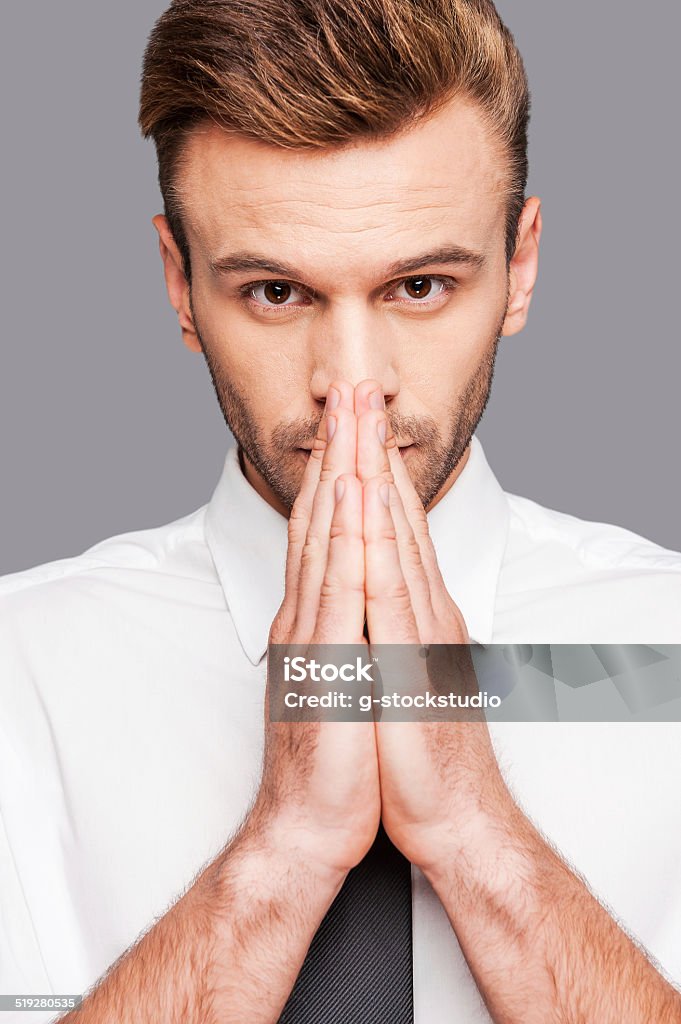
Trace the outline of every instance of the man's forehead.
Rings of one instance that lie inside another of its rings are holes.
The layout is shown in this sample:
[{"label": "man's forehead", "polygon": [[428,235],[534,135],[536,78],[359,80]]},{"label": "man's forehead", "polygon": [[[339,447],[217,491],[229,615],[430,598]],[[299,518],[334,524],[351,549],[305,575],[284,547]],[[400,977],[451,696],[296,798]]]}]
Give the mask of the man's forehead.
[{"label": "man's forehead", "polygon": [[273,244],[315,245],[331,238],[341,249],[360,244],[404,240],[422,233],[434,234],[447,222],[447,237],[455,230],[459,244],[486,249],[495,240],[501,213],[505,208],[505,167],[503,155],[486,130],[474,105],[457,99],[409,131],[383,140],[360,140],[344,147],[317,150],[288,150],[228,134],[214,126],[196,128],[188,143],[178,184],[185,212],[186,228],[192,242],[211,259],[219,255],[226,245],[252,246],[266,238]]}]

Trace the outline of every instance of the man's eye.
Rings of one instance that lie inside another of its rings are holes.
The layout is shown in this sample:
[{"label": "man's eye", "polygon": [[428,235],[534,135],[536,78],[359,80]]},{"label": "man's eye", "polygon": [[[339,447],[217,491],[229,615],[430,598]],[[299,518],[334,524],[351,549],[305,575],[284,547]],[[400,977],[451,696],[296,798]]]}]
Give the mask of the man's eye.
[{"label": "man's eye", "polygon": [[436,298],[449,289],[450,285],[445,279],[431,276],[418,276],[405,279],[392,290],[388,298],[392,299],[396,298],[405,301],[415,301]]},{"label": "man's eye", "polygon": [[249,296],[262,306],[281,306],[292,305],[305,297],[303,293],[288,282],[273,280],[259,283],[250,287]]}]

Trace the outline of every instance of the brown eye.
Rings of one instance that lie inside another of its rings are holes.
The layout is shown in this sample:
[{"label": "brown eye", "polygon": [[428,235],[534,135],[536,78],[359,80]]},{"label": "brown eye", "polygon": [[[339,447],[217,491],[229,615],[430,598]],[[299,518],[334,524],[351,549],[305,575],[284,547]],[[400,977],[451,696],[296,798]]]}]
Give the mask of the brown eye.
[{"label": "brown eye", "polygon": [[266,300],[270,303],[277,305],[284,303],[290,298],[292,289],[290,285],[284,282],[271,281],[264,285],[263,293]]},{"label": "brown eye", "polygon": [[412,298],[423,298],[428,296],[432,289],[432,280],[428,277],[417,277],[408,279],[404,281],[404,288],[407,294]]}]

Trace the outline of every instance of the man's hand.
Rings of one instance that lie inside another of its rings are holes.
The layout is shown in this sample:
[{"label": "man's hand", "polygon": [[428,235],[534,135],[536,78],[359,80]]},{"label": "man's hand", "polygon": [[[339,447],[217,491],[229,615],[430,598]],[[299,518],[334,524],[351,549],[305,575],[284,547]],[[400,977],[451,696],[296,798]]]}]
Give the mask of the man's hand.
[{"label": "man's hand", "polygon": [[[394,843],[424,871],[446,911],[492,1019],[499,1024],[547,1024],[568,1021],[597,1021],[601,1024],[676,1024],[681,1021],[681,995],[668,983],[534,827],[513,800],[500,774],[485,721],[446,722],[376,722],[383,822]],[[354,394],[358,425],[358,472],[363,482],[366,604],[370,644],[468,644],[464,619],[447,591],[438,567],[424,512],[387,424],[386,442],[376,431],[385,414],[368,399],[379,385],[363,381]],[[380,489],[388,486],[388,505],[381,500]],[[458,663],[465,672],[465,656]]]},{"label": "man's hand", "polygon": [[[77,1011],[63,1018],[65,1024],[96,1024],[112,1020],[120,1024],[204,1024],[209,1021],[273,1024],[278,1020],[316,932],[351,867],[361,859],[372,843],[381,817],[374,723],[268,723],[266,714],[265,762],[262,783],[253,809],[234,838],[163,917],[109,969]],[[271,629],[270,643],[362,643],[365,608],[361,485],[356,476],[356,425],[352,386],[341,382],[336,391],[338,403],[322,421],[290,521],[285,596]],[[342,501],[335,501],[335,484],[339,476],[346,486]],[[336,420],[335,435],[327,442],[327,425]]]},{"label": "man's hand", "polygon": [[[364,545],[362,530],[362,487],[356,475],[357,420],[353,409],[353,385],[339,380],[329,389],[330,397],[289,520],[285,595],[270,631],[269,644],[365,644]],[[372,721],[339,724],[328,722],[270,722],[266,703],[266,749],[262,784],[252,818],[253,825],[275,831],[286,845],[296,844],[302,856],[346,872],[359,862],[371,846],[380,820],[380,799],[375,734]],[[336,501],[336,482],[345,486],[341,499]],[[327,423],[334,424],[333,436],[327,444]]]},{"label": "man's hand", "polygon": [[[383,396],[377,381],[363,381],[355,391],[355,407],[358,418],[358,472],[363,482],[367,621],[370,644],[468,645],[469,639],[463,616],[445,586],[428,527],[426,514],[398,448],[383,406]],[[466,816],[474,811],[486,790],[494,786],[502,794],[505,790],[484,720],[477,722],[377,722],[376,729],[381,782],[383,824],[394,843],[412,863],[423,868],[442,858],[443,850],[459,839]],[[467,671],[467,646],[461,646],[461,671]]]}]

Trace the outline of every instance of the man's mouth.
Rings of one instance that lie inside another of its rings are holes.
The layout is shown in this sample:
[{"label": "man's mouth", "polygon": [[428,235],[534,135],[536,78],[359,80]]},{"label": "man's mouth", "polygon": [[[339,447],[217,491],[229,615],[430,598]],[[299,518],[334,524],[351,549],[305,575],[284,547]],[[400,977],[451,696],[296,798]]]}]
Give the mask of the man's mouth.
[{"label": "man's mouth", "polygon": [[[403,456],[416,446],[412,443],[405,445],[398,445],[400,452]],[[305,447],[298,447],[296,450],[301,453],[305,457],[309,457],[311,448]]]}]

